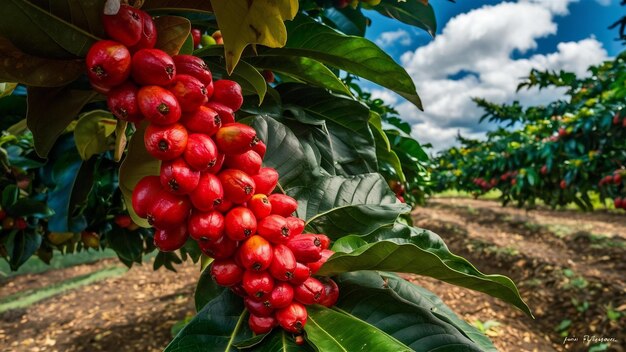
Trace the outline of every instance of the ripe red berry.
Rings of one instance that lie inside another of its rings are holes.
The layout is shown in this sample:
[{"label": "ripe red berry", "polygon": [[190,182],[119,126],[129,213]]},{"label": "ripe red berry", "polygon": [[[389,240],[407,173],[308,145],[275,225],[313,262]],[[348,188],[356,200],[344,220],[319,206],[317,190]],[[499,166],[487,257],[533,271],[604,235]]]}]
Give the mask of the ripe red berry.
[{"label": "ripe red berry", "polygon": [[228,168],[241,170],[251,176],[256,175],[259,171],[261,167],[263,159],[254,151],[251,150],[241,154],[232,155],[225,159],[224,165]]},{"label": "ripe red berry", "polygon": [[[212,75],[210,70],[206,64],[201,58],[191,55],[177,55],[173,57],[176,68],[176,72],[179,74],[184,74],[192,76],[199,80],[208,88],[209,86],[213,87],[212,79]],[[210,98],[212,94],[212,91],[211,94],[206,94]]]},{"label": "ripe red berry", "polygon": [[311,276],[311,271],[309,267],[305,264],[298,262],[297,261],[296,269],[294,270],[292,279],[288,281],[293,285],[297,285],[303,282]]},{"label": "ripe red berry", "polygon": [[212,241],[217,241],[224,235],[225,221],[224,217],[220,212],[216,211],[202,212],[194,210],[188,220],[188,232],[193,239],[197,241],[203,240]]},{"label": "ripe red berry", "polygon": [[221,119],[217,112],[205,106],[202,106],[193,112],[183,114],[181,122],[188,130],[193,132],[202,133],[208,136],[212,136],[221,128],[222,124]]},{"label": "ripe red berry", "polygon": [[126,121],[135,123],[139,122],[144,118],[139,108],[137,97],[138,89],[132,82],[127,82],[112,89],[111,89],[107,95],[107,104],[110,111],[119,119]]},{"label": "ripe red berry", "polygon": [[225,229],[227,236],[233,240],[238,241],[245,239],[256,233],[257,227],[257,221],[252,211],[247,208],[239,206],[241,207],[236,207],[230,210],[225,217]]},{"label": "ripe red berry", "polygon": [[325,235],[321,234],[318,234],[317,236],[321,243],[321,246],[322,250],[327,249],[330,247],[330,243],[331,241],[329,237]]},{"label": "ripe red berry", "polygon": [[325,298],[325,289],[323,284],[318,280],[312,277],[310,277],[301,284],[294,287],[294,298],[301,303],[308,305],[318,303]]},{"label": "ripe red berry", "polygon": [[560,184],[560,188],[564,190],[567,188],[567,182],[565,180],[561,180]]},{"label": "ripe red berry", "polygon": [[193,41],[194,48],[196,48],[199,46],[201,39],[201,31],[198,29],[192,29],[191,32],[192,37]]},{"label": "ripe red berry", "polygon": [[274,280],[269,273],[264,271],[260,272],[248,270],[247,269],[244,273],[242,281],[242,285],[247,294],[254,300],[261,301],[271,292],[274,286]]},{"label": "ripe red berry", "polygon": [[215,241],[210,241],[202,239],[197,242],[203,254],[216,259],[223,259],[232,257],[237,250],[237,242],[230,240],[227,236],[223,236]]},{"label": "ripe red berry", "polygon": [[167,229],[156,229],[154,233],[154,244],[160,251],[167,252],[174,251],[182,247],[185,243],[188,237],[188,234],[186,230],[186,225],[183,223],[177,226]]},{"label": "ripe red berry", "polygon": [[114,219],[114,221],[117,225],[118,226],[122,228],[128,228],[133,222],[130,216],[123,214],[125,215],[116,215]]},{"label": "ripe red berry", "polygon": [[162,126],[151,124],[145,129],[144,139],[146,150],[154,157],[160,160],[172,160],[182,155],[185,150],[188,139],[188,134],[186,129],[180,124],[174,124],[166,126]]},{"label": "ripe red berry", "polygon": [[147,218],[149,224],[159,229],[167,229],[174,228],[186,223],[188,217],[191,209],[191,205],[187,197],[175,195],[165,190],[161,190],[156,198],[156,201],[149,208]]},{"label": "ripe red berry", "polygon": [[253,179],[243,171],[232,169],[221,170],[218,176],[219,179],[222,184],[224,191],[224,198],[236,204],[242,204],[249,200],[255,193],[255,183]]},{"label": "ripe red berry", "polygon": [[615,174],[612,179],[613,183],[616,185],[618,185],[622,183],[622,178],[621,174]]},{"label": "ripe red berry", "polygon": [[209,167],[214,166],[217,162],[218,151],[215,145],[211,138],[201,133],[193,133],[188,136],[188,142],[185,150],[183,154],[184,159],[192,169],[200,171],[206,171]]},{"label": "ripe red berry", "polygon": [[261,220],[271,214],[271,204],[267,196],[263,194],[255,194],[247,203],[248,208],[252,211],[257,220]]},{"label": "ripe red berry", "polygon": [[258,174],[252,176],[256,186],[257,193],[264,194],[268,195],[272,193],[277,186],[279,177],[278,173],[274,168],[264,167],[259,170]]},{"label": "ripe red berry", "polygon": [[214,92],[211,100],[225,105],[235,111],[239,110],[243,103],[243,97],[241,87],[238,83],[230,80],[226,80],[222,79],[214,82]]},{"label": "ripe red berry", "polygon": [[133,190],[132,199],[132,205],[133,209],[138,216],[142,218],[146,218],[149,207],[155,203],[161,189],[161,184],[158,176],[145,176],[138,182]]},{"label": "ripe red berry", "polygon": [[223,199],[214,209],[222,213],[227,213],[235,204],[227,200]]},{"label": "ripe red berry", "polygon": [[262,317],[267,317],[272,316],[274,312],[274,308],[262,301],[252,297],[246,296],[244,299],[244,303],[246,307],[251,314]]},{"label": "ripe red berry", "polygon": [[233,123],[235,122],[235,119],[233,110],[226,106],[220,103],[211,101],[204,105],[205,106],[215,111],[219,116],[222,122],[222,125]]},{"label": "ripe red berry", "polygon": [[294,237],[301,234],[304,230],[305,226],[305,222],[301,219],[296,217],[287,217],[286,220],[287,222],[287,226],[290,228],[291,232],[291,237]]},{"label": "ripe red berry", "polygon": [[306,308],[301,304],[297,302],[292,302],[290,305],[282,309],[276,310],[275,316],[280,326],[287,331],[293,333],[301,333],[303,330],[306,324],[308,316]]},{"label": "ripe red berry", "polygon": [[113,15],[103,15],[102,19],[104,30],[108,36],[128,47],[135,45],[140,41],[142,35],[143,25],[143,19],[140,13],[142,11],[128,5],[121,5],[117,14]]},{"label": "ripe red berry", "polygon": [[274,309],[278,309],[283,308],[289,305],[293,301],[294,295],[294,290],[292,285],[286,282],[276,282],[274,288],[270,293],[269,296],[265,302],[265,305],[270,307]]},{"label": "ripe red berry", "polygon": [[157,39],[157,32],[156,27],[152,18],[149,14],[143,11],[139,10],[139,14],[141,17],[143,28],[140,39],[136,44],[129,48],[131,52],[135,52],[141,49],[148,48],[152,48],[156,45]]},{"label": "ripe red berry", "polygon": [[225,159],[225,155],[221,154],[218,152],[215,165],[209,167],[206,171],[207,172],[214,174],[215,174],[219,173],[222,169],[223,163]]},{"label": "ripe red berry", "polygon": [[28,226],[28,225],[25,219],[20,217],[15,219],[15,223],[14,225],[17,230],[23,230],[27,228]]},{"label": "ripe red berry", "polygon": [[194,207],[203,211],[208,211],[212,210],[223,202],[224,192],[222,185],[218,178],[215,175],[205,172],[201,174],[198,185],[190,195],[190,199]]},{"label": "ripe red berry", "polygon": [[225,124],[219,129],[215,135],[215,140],[219,150],[224,154],[231,155],[240,154],[252,149],[252,148],[258,141],[255,130],[251,127],[240,123],[232,123],[230,124]]},{"label": "ripe red berry", "polygon": [[322,255],[321,259],[315,262],[309,263],[307,265],[311,270],[311,275],[315,275],[319,270],[334,253],[334,251],[328,249],[322,250],[321,256]]},{"label": "ripe red berry", "polygon": [[547,165],[543,165],[541,169],[540,170],[541,175],[545,175],[549,172],[548,171]]},{"label": "ripe red berry", "polygon": [[131,57],[130,53],[126,47],[120,43],[108,40],[101,40],[92,45],[88,52],[86,58],[87,74],[91,83],[96,86],[101,87],[105,90],[109,89],[122,83],[129,77],[131,70]]},{"label": "ripe red berry", "polygon": [[272,194],[268,197],[272,207],[272,213],[280,215],[284,217],[288,217],[297,210],[298,205],[297,201],[293,198],[287,195],[281,194]]},{"label": "ripe red berry", "polygon": [[272,214],[264,218],[259,221],[257,229],[257,233],[265,238],[269,241],[276,244],[285,244],[290,240],[291,236],[291,231],[289,227],[285,218],[279,215]]},{"label": "ripe red berry", "polygon": [[262,158],[264,158],[266,151],[267,148],[265,144],[262,140],[260,140],[253,146],[253,150],[258,153],[261,157]]},{"label": "ripe red berry", "polygon": [[153,86],[145,86],[139,89],[137,96],[138,105],[141,112],[147,120],[153,123],[161,125],[168,125],[177,122],[181,116],[181,108],[175,96],[169,91],[161,87],[152,85]]},{"label": "ripe red berry", "polygon": [[162,186],[170,192],[175,194],[182,195],[191,193],[198,185],[200,178],[200,171],[195,171],[187,164],[183,158],[179,158],[169,161],[165,161],[161,164],[160,173],[160,179]]},{"label": "ripe red berry", "polygon": [[262,317],[251,314],[249,317],[249,326],[252,331],[257,335],[262,334],[269,333],[274,327],[278,325],[277,320],[272,316],[266,317]]},{"label": "ripe red berry", "polygon": [[274,83],[275,79],[274,73],[270,70],[263,70],[262,74],[264,78],[267,83]]},{"label": "ripe red berry", "polygon": [[5,219],[7,215],[6,211],[4,209],[0,209],[0,221]]},{"label": "ripe red berry", "polygon": [[314,234],[302,234],[291,238],[287,245],[292,251],[296,258],[298,262],[306,263],[310,263],[318,261],[322,256],[322,243],[318,236]]},{"label": "ripe red berry", "polygon": [[173,60],[168,54],[161,50],[157,49],[141,49],[134,54],[132,58],[132,77],[134,81],[140,85],[145,86],[149,85],[166,86],[172,83],[177,72]]},{"label": "ripe red berry", "polygon": [[178,74],[168,88],[173,94],[179,102],[183,112],[193,112],[208,101],[206,86],[199,80],[192,76],[183,74]]},{"label": "ripe red berry", "polygon": [[265,271],[270,265],[273,258],[273,249],[269,242],[260,236],[254,235],[249,238],[240,246],[238,255],[242,265],[245,268],[252,271]]},{"label": "ripe red berry", "polygon": [[624,205],[624,200],[622,198],[618,197],[617,196],[614,200],[614,207],[617,209],[619,209],[623,207]]},{"label": "ripe red berry", "polygon": [[227,287],[232,286],[242,281],[244,270],[239,266],[231,259],[216,259],[211,265],[211,275],[213,279],[218,285]]},{"label": "ripe red berry", "polygon": [[332,279],[324,277],[319,279],[324,286],[325,294],[323,299],[318,302],[320,304],[330,308],[330,307],[334,306],[337,301],[339,297],[339,287]]},{"label": "ripe red berry", "polygon": [[273,259],[268,270],[273,277],[278,280],[285,281],[289,281],[292,277],[297,265],[295,257],[289,248],[283,245],[279,244],[274,246],[273,251]]}]

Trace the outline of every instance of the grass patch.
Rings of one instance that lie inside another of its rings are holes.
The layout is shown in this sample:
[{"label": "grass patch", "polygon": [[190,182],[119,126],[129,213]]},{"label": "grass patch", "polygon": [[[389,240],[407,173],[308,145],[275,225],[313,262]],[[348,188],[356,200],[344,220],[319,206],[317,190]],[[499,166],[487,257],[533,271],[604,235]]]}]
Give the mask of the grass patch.
[{"label": "grass patch", "polygon": [[[453,190],[445,190],[447,191],[440,192],[433,195],[434,198],[474,198],[473,194],[465,191]],[[491,200],[498,200],[502,193],[499,190],[495,189],[479,196],[478,199]]]},{"label": "grass patch", "polygon": [[0,277],[9,277],[18,275],[39,273],[51,270],[61,269],[82,264],[95,262],[102,259],[113,258],[117,257],[115,252],[109,248],[102,251],[94,251],[92,250],[69,254],[64,255],[57,251],[54,252],[54,255],[49,265],[44,262],[36,256],[29,258],[27,262],[22,265],[17,271],[12,272],[7,262],[3,260],[0,261]]}]

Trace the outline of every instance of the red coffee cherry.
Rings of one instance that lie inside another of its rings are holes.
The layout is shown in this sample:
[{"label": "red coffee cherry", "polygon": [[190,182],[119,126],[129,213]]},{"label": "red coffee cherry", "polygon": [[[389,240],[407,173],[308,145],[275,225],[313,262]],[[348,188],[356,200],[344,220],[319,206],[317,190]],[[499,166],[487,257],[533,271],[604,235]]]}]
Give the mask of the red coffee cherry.
[{"label": "red coffee cherry", "polygon": [[140,85],[145,86],[149,85],[166,86],[172,83],[176,74],[176,70],[173,59],[168,54],[161,50],[157,49],[141,49],[134,54],[132,58],[132,77],[134,81]]},{"label": "red coffee cherry", "polygon": [[265,194],[268,195],[272,193],[277,186],[279,177],[278,173],[274,168],[264,167],[259,170],[258,174],[252,176],[256,186],[257,193]]},{"label": "red coffee cherry", "polygon": [[225,229],[227,236],[233,240],[238,241],[246,239],[256,233],[257,225],[257,221],[252,211],[244,207],[235,207],[229,211],[225,217]]},{"label": "red coffee cherry", "polygon": [[191,32],[194,48],[196,48],[199,46],[201,38],[201,32],[199,29],[195,29],[195,28],[191,30]]},{"label": "red coffee cherry", "polygon": [[246,307],[250,312],[251,314],[256,315],[262,317],[266,317],[273,316],[274,309],[264,302],[259,300],[248,296],[244,298],[244,303]]},{"label": "red coffee cherry", "polygon": [[247,203],[248,208],[252,211],[257,220],[261,220],[271,214],[271,204],[267,196],[263,194],[255,194]]},{"label": "red coffee cherry", "polygon": [[294,285],[299,285],[311,276],[311,271],[308,266],[302,263],[298,262],[296,266],[296,269],[294,270],[292,279],[289,280],[289,284],[290,283]]},{"label": "red coffee cherry", "polygon": [[222,170],[218,176],[224,190],[224,198],[236,204],[242,204],[249,200],[255,193],[255,184],[253,179],[248,175],[242,171],[234,169],[225,169],[227,170]]},{"label": "red coffee cherry", "polygon": [[[201,81],[206,87],[213,86],[212,81],[212,75],[210,70],[206,64],[201,58],[191,55],[176,55],[172,57],[176,67],[176,72],[179,74],[184,74],[192,76]],[[206,95],[210,98],[212,93]]]},{"label": "red coffee cherry", "polygon": [[253,150],[259,154],[262,158],[264,158],[266,151],[267,148],[265,143],[263,141],[259,140],[253,147]]},{"label": "red coffee cherry", "polygon": [[324,286],[325,294],[323,299],[318,302],[320,304],[330,308],[330,307],[334,306],[338,299],[339,295],[339,288],[337,284],[333,280],[329,278],[324,277],[319,279]]},{"label": "red coffee cherry", "polygon": [[14,225],[17,230],[23,230],[27,228],[28,226],[28,225],[25,219],[20,217],[15,219],[15,223]]},{"label": "red coffee cherry", "polygon": [[197,187],[191,192],[189,197],[194,207],[202,211],[210,211],[223,202],[224,192],[222,185],[217,176],[206,172],[203,173],[201,173],[200,179]]},{"label": "red coffee cherry", "polygon": [[199,80],[192,76],[183,74],[178,74],[168,88],[173,94],[179,102],[183,112],[193,112],[208,101],[206,86]]},{"label": "red coffee cherry", "polygon": [[157,32],[156,27],[152,18],[149,14],[141,10],[137,10],[141,18],[143,27],[139,41],[136,44],[129,48],[130,52],[135,52],[141,49],[152,48],[156,45],[157,39]]},{"label": "red coffee cherry", "polygon": [[291,232],[288,226],[285,218],[279,215],[272,214],[260,220],[257,227],[257,233],[262,236],[269,241],[276,244],[285,244],[290,240],[291,236]]},{"label": "red coffee cherry", "polygon": [[222,124],[220,116],[213,110],[205,106],[201,106],[196,110],[192,112],[183,114],[181,122],[188,130],[193,132],[202,133],[208,136],[212,136],[221,128]]},{"label": "red coffee cherry", "polygon": [[238,83],[230,80],[226,80],[222,79],[214,82],[214,92],[211,100],[225,105],[235,111],[239,110],[243,103],[243,97],[241,87]]},{"label": "red coffee cherry", "polygon": [[154,244],[160,251],[167,252],[174,251],[180,249],[185,243],[188,237],[188,234],[186,230],[186,225],[183,223],[177,226],[167,229],[156,229],[154,233]]},{"label": "red coffee cherry", "polygon": [[274,286],[274,281],[270,274],[264,271],[258,272],[249,270],[245,270],[242,281],[242,285],[247,294],[254,300],[262,301],[266,295],[268,295],[272,290]]},{"label": "red coffee cherry", "polygon": [[144,118],[139,108],[137,97],[138,89],[132,82],[126,82],[110,90],[107,96],[107,104],[110,111],[119,119],[126,121],[135,123],[139,122]]},{"label": "red coffee cherry", "polygon": [[273,277],[278,280],[285,281],[289,281],[293,276],[293,272],[295,271],[297,263],[295,257],[289,248],[283,245],[279,244],[274,246],[273,251],[273,259],[268,270]]},{"label": "red coffee cherry", "polygon": [[217,162],[218,151],[212,139],[205,134],[197,133],[193,133],[188,136],[188,142],[185,150],[183,156],[185,160],[194,170],[205,171],[210,167],[214,166]]},{"label": "red coffee cherry", "polygon": [[328,249],[330,247],[330,243],[331,241],[329,237],[325,235],[321,234],[317,235],[321,243],[321,246],[322,250]]},{"label": "red coffee cherry", "polygon": [[140,13],[142,11],[128,5],[121,5],[117,14],[113,15],[103,15],[102,18],[104,29],[108,37],[110,37],[128,47],[135,45],[140,41],[142,35],[143,25],[143,19]]},{"label": "red coffee cherry", "polygon": [[262,74],[264,78],[267,83],[274,83],[275,79],[274,73],[270,70],[264,70],[263,69]]},{"label": "red coffee cherry", "polygon": [[122,228],[128,228],[133,222],[130,216],[126,215],[116,215],[114,219],[114,221],[116,224],[118,226]]},{"label": "red coffee cherry", "polygon": [[180,124],[174,124],[166,126],[162,126],[151,124],[145,129],[144,139],[146,150],[154,157],[160,160],[172,160],[182,155],[186,147],[188,139],[188,134],[185,128]]},{"label": "red coffee cherry", "polygon": [[161,125],[169,125],[178,121],[181,116],[181,108],[175,96],[169,91],[161,87],[152,85],[154,86],[145,86],[139,89],[137,96],[138,105],[141,112],[147,120],[153,123]]},{"label": "red coffee cherry", "polygon": [[202,239],[198,241],[198,245],[201,250],[203,254],[216,259],[224,259],[232,257],[236,253],[237,249],[237,242],[230,240],[227,236],[223,236],[218,239],[214,241],[211,241]]},{"label": "red coffee cherry", "polygon": [[126,47],[120,43],[108,40],[101,40],[92,45],[87,54],[86,58],[87,74],[89,79],[92,84],[101,87],[105,90],[109,89],[122,83],[129,77],[131,70],[131,57],[130,53]]},{"label": "red coffee cherry", "polygon": [[241,154],[232,155],[225,159],[224,165],[228,168],[233,169],[237,169],[243,171],[251,176],[258,174],[262,164],[262,158],[254,151],[251,150]]},{"label": "red coffee cherry", "polygon": [[308,316],[306,308],[301,304],[297,302],[292,302],[290,305],[282,309],[276,310],[275,316],[280,326],[287,331],[293,333],[297,334],[302,332],[306,324]]},{"label": "red coffee cherry", "polygon": [[318,303],[325,298],[325,289],[323,284],[318,280],[312,277],[310,277],[301,284],[294,287],[294,299],[306,305]]},{"label": "red coffee cherry", "polygon": [[235,206],[235,204],[227,200],[223,199],[221,203],[215,207],[215,211],[216,210],[222,213],[226,213]]},{"label": "red coffee cherry", "polygon": [[251,127],[240,123],[233,123],[229,124],[225,124],[219,129],[215,135],[216,144],[221,153],[228,155],[240,154],[252,149],[252,148],[258,141],[255,130]]},{"label": "red coffee cherry", "polygon": [[287,195],[281,194],[272,194],[268,197],[272,207],[272,213],[280,215],[284,217],[288,217],[297,210],[298,205],[297,201],[293,198]]},{"label": "red coffee cherry", "polygon": [[132,205],[133,209],[138,216],[146,219],[148,210],[156,201],[158,196],[161,191],[161,187],[160,178],[157,176],[145,176],[138,182],[133,190],[132,199]]},{"label": "red coffee cherry", "polygon": [[209,167],[206,171],[207,172],[212,174],[216,174],[220,172],[222,168],[225,157],[223,154],[221,154],[218,152],[215,165]]},{"label": "red coffee cherry", "polygon": [[270,292],[269,296],[265,302],[265,305],[270,307],[274,309],[280,309],[285,307],[289,305],[293,301],[294,295],[294,290],[291,284],[284,282],[277,282],[274,287],[274,289]]},{"label": "red coffee cherry", "polygon": [[183,158],[178,158],[171,161],[164,161],[161,166],[160,171],[160,180],[163,187],[172,193],[180,195],[189,194],[198,186],[200,178],[200,171],[195,171],[187,164]]},{"label": "red coffee cherry", "polygon": [[298,262],[306,263],[310,263],[318,261],[322,257],[322,253],[321,242],[318,236],[314,234],[301,234],[290,239],[287,245],[292,251]]},{"label": "red coffee cherry", "polygon": [[235,122],[235,118],[233,110],[226,106],[217,102],[209,101],[205,106],[211,109],[216,112],[219,116],[223,125],[233,123]]},{"label": "red coffee cherry", "polygon": [[192,238],[197,241],[203,240],[212,241],[217,241],[224,235],[225,221],[224,217],[219,211],[199,212],[197,209],[193,211],[188,220],[188,231],[191,237]]},{"label": "red coffee cherry", "polygon": [[156,201],[149,208],[147,218],[149,224],[159,229],[169,229],[177,227],[181,224],[186,224],[186,222],[191,210],[191,205],[187,197],[175,195],[165,190],[161,190],[156,198]]},{"label": "red coffee cherry", "polygon": [[292,238],[296,236],[301,234],[304,230],[305,226],[305,222],[301,219],[296,217],[286,217],[287,225],[290,228],[291,232],[291,236]]},{"label": "red coffee cherry", "polygon": [[238,254],[242,265],[244,268],[250,271],[265,271],[270,265],[273,258],[273,249],[269,242],[260,236],[254,235],[249,238],[240,246]]},{"label": "red coffee cherry", "polygon": [[269,333],[274,327],[278,325],[277,320],[272,316],[266,317],[262,317],[251,314],[249,317],[249,326],[252,331],[256,334],[262,334]]},{"label": "red coffee cherry", "polygon": [[232,286],[242,281],[244,270],[239,266],[231,259],[216,259],[211,265],[211,275],[213,279],[218,285],[227,287]]},{"label": "red coffee cherry", "polygon": [[334,251],[326,249],[324,251],[323,249],[321,254],[322,256],[319,260],[315,262],[309,263],[307,265],[311,270],[311,274],[314,275],[318,272],[323,265],[334,253]]}]

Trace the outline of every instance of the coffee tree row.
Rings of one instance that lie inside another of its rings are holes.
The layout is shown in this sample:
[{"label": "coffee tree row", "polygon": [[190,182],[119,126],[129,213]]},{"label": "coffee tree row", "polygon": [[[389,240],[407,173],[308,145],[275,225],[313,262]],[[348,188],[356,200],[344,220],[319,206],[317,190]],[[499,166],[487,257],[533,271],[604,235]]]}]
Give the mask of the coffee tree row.
[{"label": "coffee tree row", "polygon": [[569,72],[546,72],[532,71],[526,81],[520,84],[520,88],[533,88],[561,87],[566,90],[566,98],[546,105],[523,108],[519,103],[507,104],[494,104],[478,98],[475,102],[486,111],[482,119],[501,125],[498,129],[488,133],[486,142],[459,137],[460,147],[451,148],[441,153],[435,161],[434,185],[438,190],[455,189],[481,194],[492,189],[500,190],[503,203],[515,202],[520,206],[533,206],[539,200],[552,207],[574,203],[583,209],[593,209],[591,194],[598,193],[602,201],[612,198],[616,208],[623,207],[626,189],[622,179],[626,176],[626,74],[626,54],[622,53],[613,60],[589,68],[589,76],[580,78]]},{"label": "coffee tree row", "polygon": [[[175,164],[158,160],[163,144],[144,140],[149,127],[140,117],[129,119],[130,105],[107,103],[106,95],[121,103],[153,85],[172,92],[176,99],[154,104],[153,94],[139,110],[152,124],[172,126],[178,121],[159,121],[185,98],[168,82],[151,82],[131,68],[121,81],[98,84],[105,64],[88,65],[90,84],[85,59],[90,48],[101,48],[101,39],[127,40],[108,30],[102,15],[116,16],[120,10],[115,1],[98,0],[52,6],[46,1],[8,0],[0,4],[1,13],[12,14],[0,23],[0,49],[3,54],[0,81],[19,83],[18,88],[0,99],[0,108],[7,112],[1,123],[6,130],[2,206],[8,217],[23,219],[19,227],[3,227],[0,237],[2,256],[16,268],[35,253],[45,260],[58,249],[65,253],[85,247],[112,248],[125,264],[141,263],[144,254],[159,248],[170,251],[182,245],[178,252],[158,252],[154,267],[169,266],[189,257],[204,267],[194,296],[198,313],[167,347],[167,351],[210,350],[356,350],[399,351],[443,349],[495,350],[489,340],[447,308],[434,294],[399,277],[394,272],[421,274],[492,295],[530,313],[511,280],[501,275],[484,275],[464,259],[451,253],[438,235],[411,225],[410,206],[398,200],[420,201],[425,191],[425,154],[394,111],[359,88],[355,79],[362,77],[394,91],[421,108],[413,82],[405,70],[375,44],[364,38],[370,10],[434,33],[436,25],[432,6],[420,1],[398,2],[391,0],[346,3],[329,1],[251,1],[147,0],[129,4],[141,8],[142,23],[154,23],[156,40],[143,43],[162,51],[159,61],[185,54],[200,58],[215,82],[235,80],[244,98],[235,108],[220,98],[208,98],[210,82],[185,78],[182,86],[197,87],[202,101],[197,110],[216,101],[235,110],[236,128],[252,138],[245,148],[233,153],[225,168],[243,168],[237,156],[262,142],[265,147],[246,161],[246,170],[254,174],[262,157],[262,169],[275,170],[279,178],[273,195],[265,194],[268,200],[281,198],[280,214],[268,215],[251,198],[258,182],[218,175],[226,200],[242,203],[225,236],[241,251],[228,262],[210,262],[223,248],[205,250],[206,234],[170,245],[170,214],[183,224],[188,212],[165,213],[149,205],[173,198],[173,193],[196,189],[194,172],[201,172],[198,186],[212,163],[211,142],[222,155],[231,151],[219,130],[194,139],[202,140],[204,165],[184,156]],[[308,303],[305,316],[299,302],[274,312],[271,304],[284,305],[290,285],[280,279],[293,275],[288,253],[307,267],[304,287],[293,282],[293,301]],[[301,244],[280,241],[260,223],[269,218],[279,227],[280,233],[326,234],[301,237],[308,254],[329,247],[319,260],[303,256]],[[270,303],[236,295],[274,295],[270,283],[282,289]],[[241,199],[229,196],[225,189],[243,181]],[[124,44],[131,55],[145,57],[132,39]],[[271,249],[281,261],[276,264],[255,249]],[[160,198],[145,197],[146,184],[153,185]],[[259,220],[254,237],[252,216],[240,221],[249,211]],[[274,329],[273,316],[285,329]],[[219,30],[215,42],[205,39]],[[263,267],[275,265],[268,277]],[[263,280],[246,280],[246,273]],[[244,293],[234,287],[242,280]]]}]

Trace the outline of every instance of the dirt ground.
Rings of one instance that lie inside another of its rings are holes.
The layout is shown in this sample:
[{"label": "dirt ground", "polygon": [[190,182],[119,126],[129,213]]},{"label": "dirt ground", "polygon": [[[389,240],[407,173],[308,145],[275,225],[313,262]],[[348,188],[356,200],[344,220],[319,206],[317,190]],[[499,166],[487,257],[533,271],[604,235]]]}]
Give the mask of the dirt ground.
[{"label": "dirt ground", "polygon": [[[543,210],[527,211],[511,208],[502,208],[495,202],[465,199],[437,198],[430,201],[427,207],[414,209],[415,225],[432,230],[444,238],[453,252],[465,257],[484,273],[499,273],[509,276],[517,283],[522,295],[536,315],[534,320],[504,303],[483,294],[449,285],[432,279],[410,276],[412,280],[435,292],[457,313],[471,323],[482,325],[500,351],[587,351],[592,346],[583,342],[584,335],[617,339],[618,343],[601,350],[625,351],[626,337],[626,218],[625,214],[562,212]],[[178,274],[163,270],[153,272],[151,263],[134,267],[124,275],[99,281],[44,300],[23,309],[16,309],[0,313],[0,351],[160,351],[171,338],[170,330],[175,323],[194,313],[193,292],[199,273],[198,267],[189,262],[178,267]],[[44,274],[23,275],[0,281],[0,298],[20,292],[45,287],[51,283],[121,264],[109,258],[93,264],[81,265]],[[579,340],[563,344],[565,336]]]}]

